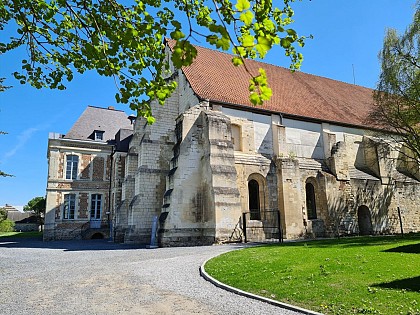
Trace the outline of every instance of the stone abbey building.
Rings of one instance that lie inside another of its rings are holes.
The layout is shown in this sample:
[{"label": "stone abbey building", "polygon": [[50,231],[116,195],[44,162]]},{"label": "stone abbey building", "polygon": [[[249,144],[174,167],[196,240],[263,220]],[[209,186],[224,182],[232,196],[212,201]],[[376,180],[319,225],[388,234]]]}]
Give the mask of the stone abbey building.
[{"label": "stone abbey building", "polygon": [[[234,67],[231,62],[231,55],[196,46],[199,55],[191,66],[180,69],[172,68],[167,80],[175,80],[179,86],[163,107],[152,103],[156,123],[149,126],[143,118],[127,117],[122,111],[88,107],[66,136],[51,133],[48,145],[49,170],[44,240],[107,237],[111,234],[116,242],[149,243],[154,230],[160,246],[179,246],[243,240],[245,231],[249,239],[274,239],[281,234],[284,238],[319,237],[342,235],[400,233],[400,223],[405,233],[420,231],[420,176],[419,165],[408,160],[391,138],[369,127],[366,120],[373,107],[372,90],[324,78],[253,61],[248,61],[248,69],[255,74],[261,66],[266,70],[273,97],[262,106],[251,106],[248,89],[249,75],[243,67]],[[168,41],[166,48],[169,57],[172,43]]]}]

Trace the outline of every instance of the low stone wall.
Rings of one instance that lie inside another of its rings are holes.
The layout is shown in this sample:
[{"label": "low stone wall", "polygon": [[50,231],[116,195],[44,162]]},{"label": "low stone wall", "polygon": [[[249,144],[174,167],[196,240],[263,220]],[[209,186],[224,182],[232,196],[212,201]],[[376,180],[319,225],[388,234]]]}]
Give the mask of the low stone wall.
[{"label": "low stone wall", "polygon": [[14,230],[20,232],[28,232],[37,231],[37,232],[41,230],[41,226],[39,224],[33,223],[16,223],[14,227]]}]

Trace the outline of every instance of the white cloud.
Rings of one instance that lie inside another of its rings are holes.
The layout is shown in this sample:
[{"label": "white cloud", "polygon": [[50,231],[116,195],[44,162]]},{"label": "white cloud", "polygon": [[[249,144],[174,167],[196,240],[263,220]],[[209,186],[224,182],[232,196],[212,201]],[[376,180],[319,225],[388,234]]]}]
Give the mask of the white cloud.
[{"label": "white cloud", "polygon": [[39,128],[33,128],[33,127],[25,130],[19,135],[17,137],[17,142],[14,147],[7,152],[6,152],[4,156],[4,160],[8,159],[14,156],[21,147],[22,147],[30,140],[34,133],[40,130]]}]

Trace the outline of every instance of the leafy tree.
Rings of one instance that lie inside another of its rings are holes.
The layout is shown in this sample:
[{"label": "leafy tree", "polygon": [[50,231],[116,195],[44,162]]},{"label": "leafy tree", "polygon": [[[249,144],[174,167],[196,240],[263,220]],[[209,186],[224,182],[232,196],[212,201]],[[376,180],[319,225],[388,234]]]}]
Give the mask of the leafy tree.
[{"label": "leafy tree", "polygon": [[0,207],[0,232],[10,232],[14,230],[14,222],[8,219],[7,218],[7,212],[5,208]]},{"label": "leafy tree", "polygon": [[[11,87],[7,86],[3,85],[3,83],[5,79],[6,78],[0,78],[0,92],[4,92],[7,89]],[[0,170],[0,177],[11,177],[12,175],[6,173]],[[0,135],[8,134],[6,132],[2,131],[0,131]]]},{"label": "leafy tree", "polygon": [[5,208],[1,207],[0,208],[0,222],[6,220],[7,218],[7,212]]},{"label": "leafy tree", "polygon": [[420,163],[420,46],[420,2],[417,2],[413,23],[409,25],[404,34],[400,35],[393,29],[389,29],[385,37],[383,47],[379,56],[382,63],[382,69],[377,87],[374,95],[376,106],[375,110],[371,118],[380,126],[385,126],[391,131],[397,133],[397,139],[402,140],[404,143],[402,151],[407,157],[412,158],[411,162]]},{"label": "leafy tree", "polygon": [[[4,78],[0,78],[0,92],[4,92],[6,90],[10,88],[10,86],[7,86],[3,85],[4,80],[6,79]],[[0,131],[0,133],[4,133],[2,132]]]},{"label": "leafy tree", "polygon": [[34,211],[37,217],[40,224],[43,224],[43,218],[45,214],[46,206],[46,199],[43,197],[35,197],[29,201],[27,205],[24,206],[23,210],[26,211]]},{"label": "leafy tree", "polygon": [[[65,89],[65,81],[71,81],[74,72],[83,73],[88,70],[96,70],[100,75],[113,77],[118,87],[116,98],[117,102],[128,103],[131,108],[147,118],[149,122],[153,121],[149,100],[157,99],[161,105],[176,87],[176,83],[164,78],[169,65],[163,47],[163,41],[166,36],[177,41],[173,50],[172,61],[177,68],[191,64],[198,53],[190,42],[201,38],[213,46],[226,51],[232,49],[235,56],[231,61],[238,66],[246,66],[245,58],[263,58],[274,45],[280,45],[291,60],[291,70],[298,69],[303,58],[296,50],[297,45],[303,46],[305,38],[298,36],[295,30],[289,28],[294,12],[289,4],[296,0],[282,0],[279,8],[270,0],[148,0],[142,1],[90,0],[4,0],[0,4],[0,30],[16,31],[14,35],[7,40],[0,41],[0,53],[11,51],[21,46],[27,46],[28,58],[22,61],[22,69],[13,74],[22,83],[28,82],[36,88],[44,87]],[[261,68],[259,75],[250,78],[250,100],[255,104],[260,104],[271,96],[271,90],[267,84],[265,73]],[[185,23],[176,19],[181,16]]]}]

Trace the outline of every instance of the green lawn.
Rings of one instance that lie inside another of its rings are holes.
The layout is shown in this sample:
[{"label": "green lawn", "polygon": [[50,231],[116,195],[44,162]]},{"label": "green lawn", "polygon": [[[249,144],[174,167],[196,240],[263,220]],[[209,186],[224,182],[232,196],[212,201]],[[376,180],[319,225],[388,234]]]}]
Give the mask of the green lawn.
[{"label": "green lawn", "polygon": [[27,238],[42,237],[42,232],[0,232],[0,238],[8,237],[19,238]]},{"label": "green lawn", "polygon": [[222,282],[249,292],[323,313],[328,314],[389,314],[420,315],[420,234],[407,236],[403,239],[395,237],[362,237],[290,243],[249,248],[227,253],[210,260],[205,266],[205,270],[212,276]]}]

